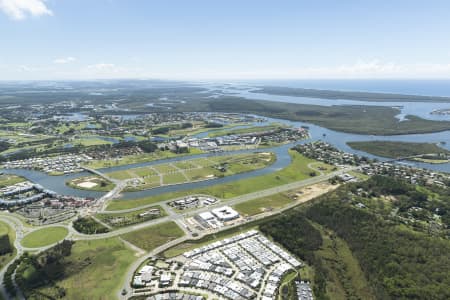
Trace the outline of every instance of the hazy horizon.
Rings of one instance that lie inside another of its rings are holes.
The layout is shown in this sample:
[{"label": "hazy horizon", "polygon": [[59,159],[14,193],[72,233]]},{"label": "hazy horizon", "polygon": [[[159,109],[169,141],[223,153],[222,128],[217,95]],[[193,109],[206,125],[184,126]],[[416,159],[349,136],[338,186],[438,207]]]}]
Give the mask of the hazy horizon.
[{"label": "hazy horizon", "polygon": [[284,1],[280,3],[269,1],[229,1],[225,2],[197,1],[137,1],[101,0],[97,1],[75,0],[0,0],[0,33],[4,42],[0,51],[0,80],[76,80],[146,78],[188,80],[361,79],[450,79],[450,40],[446,38],[450,23],[448,19],[450,4],[445,1],[433,1],[433,5],[419,1],[378,1],[374,3],[323,1]]}]

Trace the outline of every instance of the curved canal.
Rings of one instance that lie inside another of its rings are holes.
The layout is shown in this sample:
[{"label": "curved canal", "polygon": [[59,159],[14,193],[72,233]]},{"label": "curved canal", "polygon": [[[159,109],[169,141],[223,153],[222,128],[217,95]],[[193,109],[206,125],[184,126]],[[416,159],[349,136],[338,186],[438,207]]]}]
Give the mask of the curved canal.
[{"label": "curved canal", "polygon": [[[360,151],[353,150],[346,143],[350,141],[385,140],[390,140],[410,142],[422,141],[423,142],[435,142],[444,140],[449,134],[449,132],[444,132],[428,134],[393,136],[372,136],[351,134],[333,131],[322,127],[306,123],[289,121],[269,118],[266,123],[259,123],[254,125],[262,126],[274,122],[282,122],[289,125],[296,126],[308,126],[311,134],[311,138],[294,143],[284,145],[277,147],[254,150],[255,149],[246,150],[232,151],[214,154],[209,153],[187,156],[178,157],[167,159],[99,169],[105,173],[134,168],[154,165],[169,162],[176,162],[198,158],[215,156],[220,155],[227,155],[259,151],[264,152],[273,152],[276,156],[276,161],[271,165],[265,168],[253,171],[205,181],[166,186],[140,191],[123,193],[123,199],[131,199],[157,195],[163,193],[181,191],[190,189],[206,187],[213,184],[221,184],[256,176],[267,174],[283,168],[289,165],[291,161],[291,157],[288,153],[288,149],[297,144],[320,140],[325,141],[344,151],[382,160],[386,160],[386,158],[379,157]],[[105,193],[74,189],[66,185],[65,182],[74,178],[90,175],[87,171],[63,176],[51,176],[39,171],[20,169],[3,170],[7,173],[20,175],[49,189],[63,195],[72,195],[82,197],[99,197]],[[432,169],[437,171],[450,172],[450,163],[442,164],[430,164],[415,162],[402,162],[405,164]],[[450,150],[448,143],[445,147]]]}]

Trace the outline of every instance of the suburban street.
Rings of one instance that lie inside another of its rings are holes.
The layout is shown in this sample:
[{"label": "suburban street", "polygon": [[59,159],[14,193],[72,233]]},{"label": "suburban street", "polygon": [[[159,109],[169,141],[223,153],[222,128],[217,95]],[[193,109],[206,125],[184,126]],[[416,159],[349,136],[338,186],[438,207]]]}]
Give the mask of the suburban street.
[{"label": "suburban street", "polygon": [[[348,167],[324,175],[320,170],[316,170],[320,175],[303,180],[246,194],[225,200],[221,199],[216,203],[212,205],[195,209],[191,209],[185,212],[177,212],[167,204],[177,199],[164,200],[130,209],[115,211],[111,211],[103,210],[109,201],[115,198],[126,185],[126,181],[114,180],[116,187],[97,201],[96,205],[96,209],[88,211],[90,215],[94,215],[97,210],[103,213],[125,213],[143,209],[154,206],[159,205],[166,211],[167,215],[159,218],[138,224],[114,230],[106,233],[91,235],[79,233],[73,227],[71,222],[67,224],[49,225],[37,227],[27,227],[23,225],[23,221],[17,217],[5,212],[0,212],[0,219],[16,230],[16,238],[14,245],[17,250],[16,258],[20,256],[24,251],[39,252],[44,251],[54,245],[49,245],[37,248],[26,248],[21,245],[21,241],[25,235],[37,230],[48,227],[65,227],[69,232],[66,239],[75,240],[95,240],[115,237],[151,226],[171,221],[175,222],[186,234],[182,237],[160,246],[148,253],[141,249],[123,240],[126,245],[142,256],[129,268],[125,277],[124,289],[128,289],[129,284],[136,268],[150,256],[160,253],[174,246],[187,240],[199,239],[206,235],[216,233],[237,226],[243,225],[244,223],[236,224],[232,226],[226,226],[213,230],[198,233],[198,236],[194,237],[183,222],[184,219],[220,206],[227,205],[232,206],[240,203],[297,189],[323,182],[338,175],[354,170],[357,167]],[[280,209],[260,214],[251,218],[246,222],[256,220],[278,214],[299,204],[298,202],[294,202]],[[3,284],[3,277],[7,266],[0,271],[1,289],[2,294],[6,296]],[[111,180],[100,172],[93,170],[95,174]],[[313,165],[309,165],[310,169],[314,169]],[[119,298],[124,299],[120,292]]]}]

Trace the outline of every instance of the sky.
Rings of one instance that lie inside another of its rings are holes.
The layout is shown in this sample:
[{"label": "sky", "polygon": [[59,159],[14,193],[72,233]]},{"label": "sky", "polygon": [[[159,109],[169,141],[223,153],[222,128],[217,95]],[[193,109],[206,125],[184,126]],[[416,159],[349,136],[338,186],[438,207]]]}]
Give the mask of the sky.
[{"label": "sky", "polygon": [[359,1],[347,0],[278,0],[159,0],[0,0],[0,80],[46,80],[124,78],[195,79],[296,79],[411,78],[450,79],[450,1],[396,0]]}]

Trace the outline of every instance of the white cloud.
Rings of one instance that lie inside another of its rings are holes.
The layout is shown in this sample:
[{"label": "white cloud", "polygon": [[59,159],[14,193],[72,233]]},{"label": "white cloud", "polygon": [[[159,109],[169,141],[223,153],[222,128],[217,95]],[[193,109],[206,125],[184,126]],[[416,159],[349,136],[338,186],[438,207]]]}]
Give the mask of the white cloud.
[{"label": "white cloud", "polygon": [[114,72],[116,71],[116,67],[115,64],[107,63],[99,63],[97,64],[89,65],[88,64],[87,69],[92,71],[109,72]]},{"label": "white cloud", "polygon": [[49,9],[45,3],[45,0],[0,0],[0,10],[2,11],[11,18],[15,20],[21,20],[26,19],[29,15],[34,17],[48,15],[53,15],[53,12]]},{"label": "white cloud", "polygon": [[[177,65],[161,66],[153,66],[149,64],[119,64],[103,62],[82,66],[75,66],[68,68],[62,68],[55,64],[47,65],[38,65],[4,66],[4,71],[0,72],[0,80],[21,79],[102,79],[125,78],[157,78],[162,79],[199,80],[268,79],[450,79],[450,63],[426,63],[402,64],[380,60],[358,60],[353,63],[322,66],[286,67],[281,66],[252,68],[248,68],[219,65],[215,68],[199,67],[194,68]],[[64,61],[72,61],[65,56]]]},{"label": "white cloud", "polygon": [[68,63],[76,61],[76,58],[72,57],[68,56],[70,57],[58,58],[54,60],[53,61],[54,64],[68,64]]},{"label": "white cloud", "polygon": [[21,72],[33,72],[35,69],[26,65],[22,65],[18,67],[18,70]]}]

